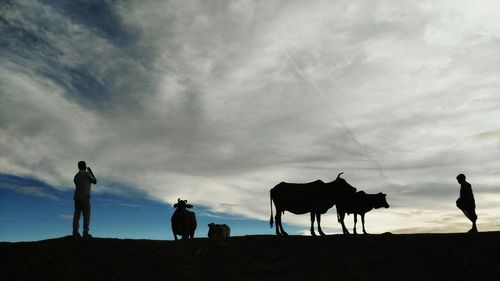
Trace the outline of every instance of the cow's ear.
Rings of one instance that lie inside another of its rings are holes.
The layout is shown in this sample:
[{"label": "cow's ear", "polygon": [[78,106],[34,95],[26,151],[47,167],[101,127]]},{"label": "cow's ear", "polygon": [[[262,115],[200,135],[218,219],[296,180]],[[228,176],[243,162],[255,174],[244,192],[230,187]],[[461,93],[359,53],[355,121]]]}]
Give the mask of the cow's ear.
[{"label": "cow's ear", "polygon": [[172,206],[175,208],[177,208],[178,204],[176,203]]},{"label": "cow's ear", "polygon": [[187,203],[186,208],[192,208],[194,206],[190,204],[188,204]]}]

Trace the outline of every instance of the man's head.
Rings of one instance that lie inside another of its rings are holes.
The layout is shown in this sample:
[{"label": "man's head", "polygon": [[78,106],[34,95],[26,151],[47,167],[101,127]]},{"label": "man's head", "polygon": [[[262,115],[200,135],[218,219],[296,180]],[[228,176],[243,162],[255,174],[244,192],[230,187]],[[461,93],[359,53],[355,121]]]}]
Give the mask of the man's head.
[{"label": "man's head", "polygon": [[79,160],[78,165],[79,170],[85,170],[86,168],[86,162],[84,161],[80,161]]},{"label": "man's head", "polygon": [[459,184],[460,182],[460,184],[465,182],[466,178],[467,177],[463,174],[459,174],[456,178],[458,182]]}]

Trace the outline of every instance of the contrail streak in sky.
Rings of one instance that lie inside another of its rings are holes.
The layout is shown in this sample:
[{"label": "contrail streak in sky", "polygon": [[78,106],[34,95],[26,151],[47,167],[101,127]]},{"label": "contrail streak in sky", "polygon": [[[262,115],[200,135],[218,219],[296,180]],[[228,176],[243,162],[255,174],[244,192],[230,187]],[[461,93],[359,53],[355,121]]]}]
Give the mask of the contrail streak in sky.
[{"label": "contrail streak in sky", "polygon": [[[285,50],[286,56],[288,60],[293,66],[299,76],[310,83],[320,98],[327,102],[331,102],[327,96],[311,77],[304,73],[293,58],[288,49],[288,46],[285,46]],[[340,123],[343,128],[357,145],[361,148],[363,154],[370,162],[374,163],[381,176],[385,178],[382,167],[380,165],[368,152],[365,146],[358,140],[354,134],[346,125],[341,118],[334,114],[335,117]]]},{"label": "contrail streak in sky", "polygon": [[286,54],[289,61],[294,67],[299,76],[310,83],[316,91],[320,96],[323,99],[327,101],[328,101],[328,99],[326,95],[324,93],[317,85],[314,80],[304,73],[297,64],[291,55],[287,47],[285,47]]}]

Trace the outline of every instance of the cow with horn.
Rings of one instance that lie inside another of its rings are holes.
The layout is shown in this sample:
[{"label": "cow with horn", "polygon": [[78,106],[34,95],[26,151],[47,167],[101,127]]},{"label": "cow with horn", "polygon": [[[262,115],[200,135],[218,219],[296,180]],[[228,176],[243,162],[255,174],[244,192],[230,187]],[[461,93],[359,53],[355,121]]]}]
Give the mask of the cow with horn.
[{"label": "cow with horn", "polygon": [[286,236],[287,234],[283,228],[281,218],[282,214],[286,211],[296,214],[301,214],[310,213],[311,223],[310,234],[315,236],[314,226],[315,218],[317,221],[317,227],[320,235],[325,235],[322,230],[320,225],[321,219],[321,214],[325,214],[328,210],[336,204],[354,195],[357,190],[341,177],[342,171],[333,182],[325,183],[320,180],[308,183],[291,183],[281,182],[270,190],[271,211],[270,226],[273,227],[273,216],[272,203],[274,203],[276,210],[276,215],[274,218],[276,222],[276,234],[279,236]]}]

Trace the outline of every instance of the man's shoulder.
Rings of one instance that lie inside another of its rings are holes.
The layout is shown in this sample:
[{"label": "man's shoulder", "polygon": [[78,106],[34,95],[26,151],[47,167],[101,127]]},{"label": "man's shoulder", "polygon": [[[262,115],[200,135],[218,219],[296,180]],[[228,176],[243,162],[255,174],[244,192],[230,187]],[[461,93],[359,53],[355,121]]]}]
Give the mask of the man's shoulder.
[{"label": "man's shoulder", "polygon": [[464,187],[471,187],[471,184],[470,183],[465,181],[466,182],[461,183],[461,186]]},{"label": "man's shoulder", "polygon": [[467,194],[472,193],[472,187],[470,183],[466,182],[461,185],[461,192],[465,192]]},{"label": "man's shoulder", "polygon": [[75,179],[77,177],[89,177],[92,175],[87,171],[83,170],[79,170],[75,175]]}]

